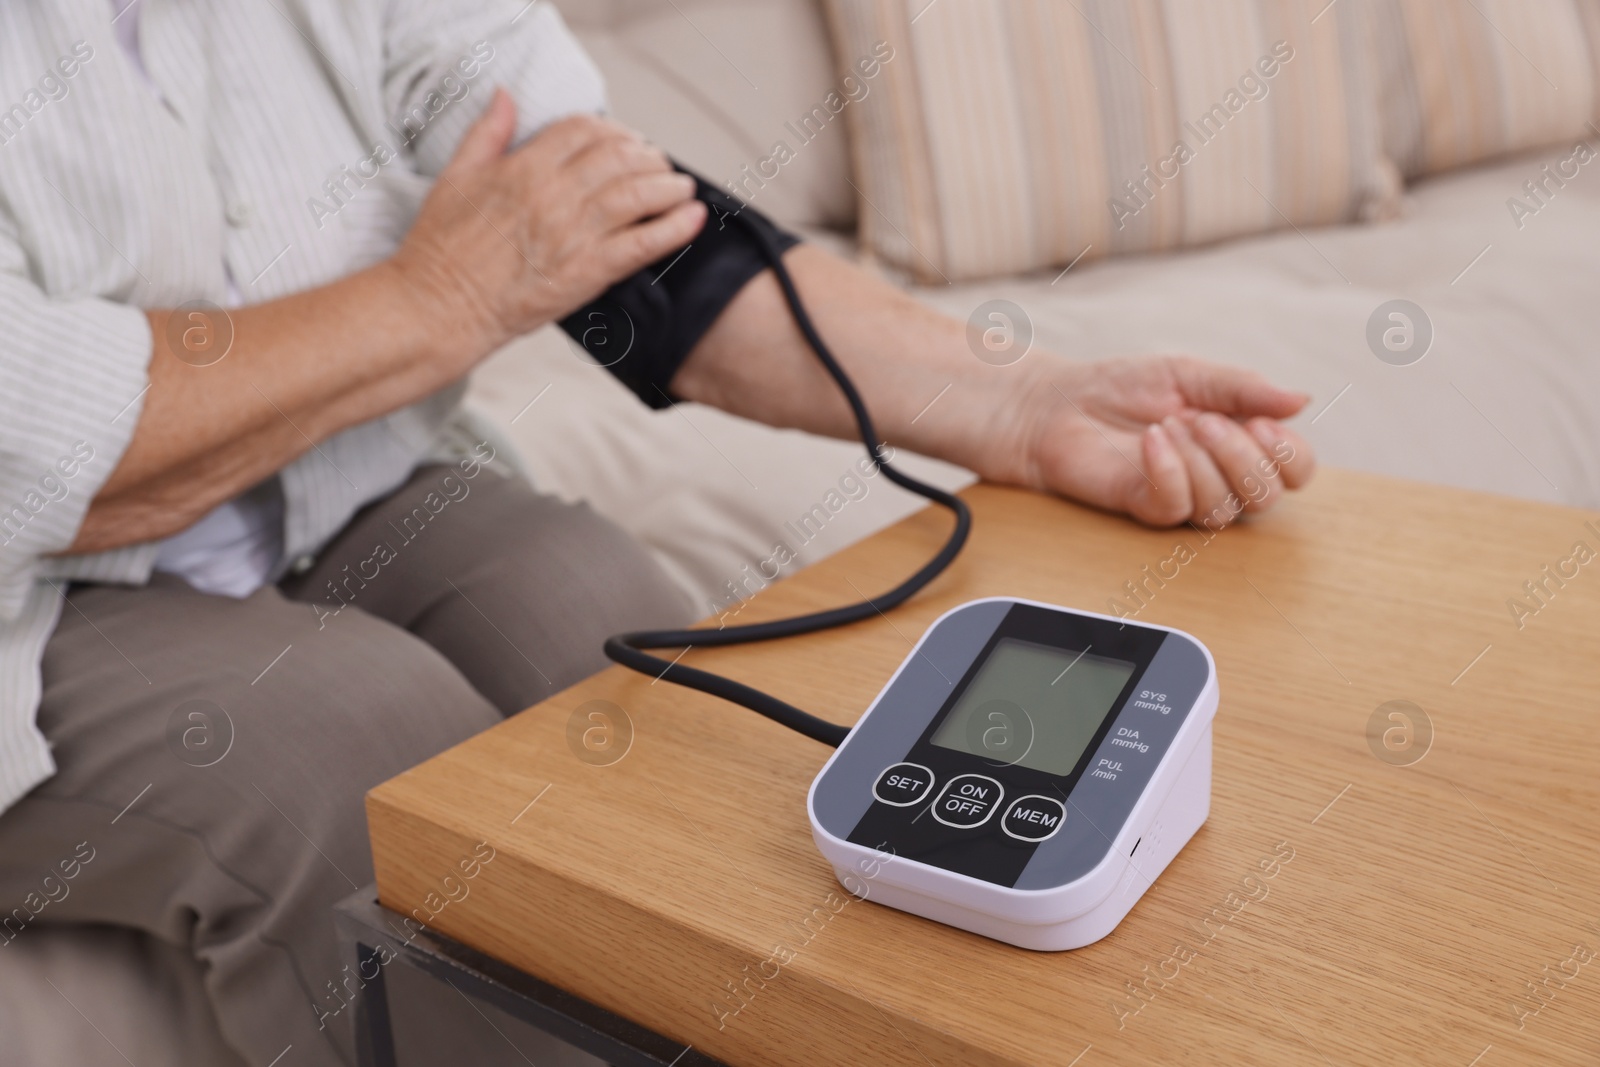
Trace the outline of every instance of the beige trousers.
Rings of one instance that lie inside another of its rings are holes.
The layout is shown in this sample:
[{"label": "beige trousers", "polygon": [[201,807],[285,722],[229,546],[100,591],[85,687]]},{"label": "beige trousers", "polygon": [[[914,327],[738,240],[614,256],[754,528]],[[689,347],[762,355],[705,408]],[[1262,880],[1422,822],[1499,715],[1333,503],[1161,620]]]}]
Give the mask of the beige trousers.
[{"label": "beige trousers", "polygon": [[363,812],[363,793],[386,779],[603,667],[602,638],[623,629],[681,625],[691,613],[686,599],[629,535],[588,509],[535,494],[523,481],[486,472],[469,481],[449,467],[424,467],[397,492],[360,513],[305,572],[242,600],[203,595],[176,578],[159,576],[145,588],[75,585],[45,655],[39,724],[52,743],[59,772],[0,817],[0,949],[40,924],[97,923],[133,927],[182,947],[206,965],[207,989],[223,1034],[248,1063],[266,1065],[292,1046],[281,1065],[337,1064],[349,1057],[348,1018],[333,993],[342,974],[330,906],[373,878]]}]

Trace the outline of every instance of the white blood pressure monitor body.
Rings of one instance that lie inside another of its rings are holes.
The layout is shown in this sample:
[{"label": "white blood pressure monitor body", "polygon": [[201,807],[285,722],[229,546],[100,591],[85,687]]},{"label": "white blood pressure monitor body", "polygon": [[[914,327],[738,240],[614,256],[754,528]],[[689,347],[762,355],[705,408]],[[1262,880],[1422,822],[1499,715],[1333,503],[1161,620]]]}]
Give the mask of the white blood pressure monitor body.
[{"label": "white blood pressure monitor body", "polygon": [[813,782],[807,802],[815,841],[845,888],[858,896],[1028,949],[1064,950],[1089,944],[1109,934],[1209,815],[1212,723],[1219,701],[1214,661],[1203,644],[1182,631],[1013,598],[990,598],[962,604],[936,620]]}]

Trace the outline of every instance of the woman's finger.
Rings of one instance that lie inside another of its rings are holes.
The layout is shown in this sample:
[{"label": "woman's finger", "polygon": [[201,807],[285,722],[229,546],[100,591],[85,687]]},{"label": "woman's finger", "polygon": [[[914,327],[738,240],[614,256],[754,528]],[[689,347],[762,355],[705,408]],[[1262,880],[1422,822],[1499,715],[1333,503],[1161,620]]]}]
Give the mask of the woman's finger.
[{"label": "woman's finger", "polygon": [[1171,437],[1160,424],[1151,424],[1140,437],[1144,477],[1138,478],[1129,494],[1126,510],[1138,520],[1154,526],[1170,526],[1186,521],[1193,512],[1193,498],[1187,466]]},{"label": "woman's finger", "polygon": [[1208,524],[1209,529],[1218,529],[1233,521],[1240,509],[1229,504],[1231,492],[1228,482],[1209,453],[1196,439],[1189,426],[1176,416],[1170,416],[1161,423],[1184,461],[1192,488],[1194,521]]},{"label": "woman's finger", "polygon": [[692,199],[683,202],[649,221],[626,227],[600,239],[599,259],[611,279],[625,277],[691,241],[700,231],[706,221],[707,209],[703,201]]},{"label": "woman's finger", "polygon": [[1246,510],[1258,511],[1268,509],[1284,491],[1278,463],[1268,457],[1260,442],[1243,426],[1214,412],[1204,412],[1194,419],[1194,433],[1197,441],[1209,454]]},{"label": "woman's finger", "polygon": [[589,216],[596,234],[608,234],[659,214],[693,198],[696,183],[688,175],[670,171],[657,173],[634,174],[616,178],[594,193],[589,202]]},{"label": "woman's finger", "polygon": [[564,177],[584,189],[597,188],[620,176],[641,173],[670,173],[672,169],[669,159],[660,149],[625,131],[618,130],[600,137],[568,160],[564,167]]},{"label": "woman's finger", "polygon": [[1301,436],[1269,418],[1259,417],[1251,420],[1245,425],[1277,465],[1284,484],[1291,489],[1299,488],[1309,481],[1316,469],[1316,459],[1311,447]]},{"label": "woman's finger", "polygon": [[1186,403],[1192,408],[1243,417],[1260,415],[1278,418],[1287,418],[1297,413],[1310,400],[1306,394],[1276,386],[1260,374],[1243,368],[1220,365],[1189,357],[1175,357],[1170,363],[1173,374]]},{"label": "woman's finger", "polygon": [[524,168],[524,173],[547,175],[565,166],[574,158],[595,144],[617,138],[622,128],[600,116],[589,114],[576,114],[552,123],[531,138],[512,153],[517,165]]}]

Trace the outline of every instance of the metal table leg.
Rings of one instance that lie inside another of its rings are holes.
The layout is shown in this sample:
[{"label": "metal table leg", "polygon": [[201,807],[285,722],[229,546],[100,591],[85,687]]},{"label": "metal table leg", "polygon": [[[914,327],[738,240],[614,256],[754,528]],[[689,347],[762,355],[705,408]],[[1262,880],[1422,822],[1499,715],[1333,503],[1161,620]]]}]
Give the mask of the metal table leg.
[{"label": "metal table leg", "polygon": [[354,1000],[357,1054],[360,1067],[399,1067],[385,970],[399,965],[418,970],[467,997],[491,1005],[541,1031],[617,1067],[724,1067],[720,1062],[514,968],[379,906],[375,886],[356,892],[336,906],[336,922],[364,986]]}]

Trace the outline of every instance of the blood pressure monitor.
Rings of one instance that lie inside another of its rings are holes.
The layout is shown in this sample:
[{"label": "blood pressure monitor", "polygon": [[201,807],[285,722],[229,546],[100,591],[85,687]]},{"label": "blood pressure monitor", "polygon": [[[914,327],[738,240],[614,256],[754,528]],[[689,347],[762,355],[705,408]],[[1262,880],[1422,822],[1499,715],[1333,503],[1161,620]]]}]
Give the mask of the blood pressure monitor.
[{"label": "blood pressure monitor", "polygon": [[1050,951],[1081,947],[1108,935],[1209,814],[1212,722],[1219,699],[1213,659],[1202,643],[1181,631],[1012,598],[988,598],[954,608],[931,626],[814,781],[807,799],[814,839],[844,887],[859,896],[1025,948]]}]

